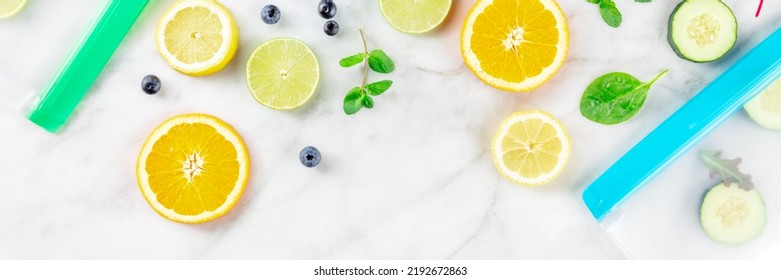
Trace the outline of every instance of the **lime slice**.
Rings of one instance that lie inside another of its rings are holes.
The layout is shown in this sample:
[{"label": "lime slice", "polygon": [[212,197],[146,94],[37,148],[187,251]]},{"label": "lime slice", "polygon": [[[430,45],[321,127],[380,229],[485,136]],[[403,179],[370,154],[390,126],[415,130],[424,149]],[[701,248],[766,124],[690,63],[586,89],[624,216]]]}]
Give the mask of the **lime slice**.
[{"label": "lime slice", "polygon": [[311,98],[317,87],[319,80],[319,65],[316,57],[307,45],[297,39],[287,38],[274,38],[262,44],[254,50],[247,63],[246,71],[247,83],[252,94],[258,102],[273,109],[284,110],[294,109],[303,105]]},{"label": "lime slice", "polygon": [[9,17],[13,16],[23,9],[27,1],[28,0],[0,0],[0,19]]},{"label": "lime slice", "polygon": [[424,33],[432,30],[441,24],[447,16],[452,4],[452,0],[379,0],[380,7],[383,15],[388,22],[395,28],[400,31],[413,34]]}]

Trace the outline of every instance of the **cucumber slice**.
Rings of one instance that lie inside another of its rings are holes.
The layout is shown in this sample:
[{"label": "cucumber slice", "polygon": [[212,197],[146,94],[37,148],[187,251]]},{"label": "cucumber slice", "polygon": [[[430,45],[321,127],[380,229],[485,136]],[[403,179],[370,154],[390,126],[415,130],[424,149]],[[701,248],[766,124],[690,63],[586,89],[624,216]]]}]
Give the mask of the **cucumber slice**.
[{"label": "cucumber slice", "polygon": [[700,219],[701,225],[706,234],[713,240],[724,244],[735,245],[743,244],[757,237],[763,231],[766,221],[766,214],[765,205],[759,193],[754,189],[747,191],[734,184],[728,186],[723,183],[710,189],[704,197],[700,211]]},{"label": "cucumber slice", "polygon": [[748,114],[755,122],[761,126],[769,129],[781,131],[781,79],[777,80],[767,88],[758,96],[747,103],[744,107]]},{"label": "cucumber slice", "polygon": [[714,61],[721,58],[734,47],[737,39],[737,20],[731,9],[725,4],[719,0],[687,0],[678,4],[668,20],[668,41],[678,56],[684,59],[700,63]]}]

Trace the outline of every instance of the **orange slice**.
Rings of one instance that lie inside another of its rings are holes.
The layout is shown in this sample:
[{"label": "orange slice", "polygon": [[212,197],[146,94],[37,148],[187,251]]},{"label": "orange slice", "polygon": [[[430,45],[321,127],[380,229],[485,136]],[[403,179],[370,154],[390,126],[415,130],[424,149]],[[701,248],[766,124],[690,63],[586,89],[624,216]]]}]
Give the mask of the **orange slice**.
[{"label": "orange slice", "polygon": [[174,117],[162,123],[150,134],[141,150],[137,163],[137,178],[140,189],[145,199],[156,212],[170,220],[183,223],[201,223],[215,219],[227,213],[236,203],[244,191],[248,179],[249,163],[247,150],[243,141],[236,131],[228,124],[212,116],[201,114],[187,114]]},{"label": "orange slice", "polygon": [[466,65],[484,82],[499,89],[516,92],[529,91],[542,85],[556,73],[565,60],[569,42],[566,18],[555,0],[480,0],[472,7],[462,28],[461,41],[462,55]]}]

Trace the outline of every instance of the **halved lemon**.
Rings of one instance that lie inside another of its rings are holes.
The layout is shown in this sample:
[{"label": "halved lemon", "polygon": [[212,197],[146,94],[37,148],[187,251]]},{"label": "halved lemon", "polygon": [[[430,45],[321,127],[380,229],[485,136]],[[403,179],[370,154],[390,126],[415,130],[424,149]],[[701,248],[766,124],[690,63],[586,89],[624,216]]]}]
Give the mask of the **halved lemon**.
[{"label": "halved lemon", "polygon": [[568,29],[565,16],[555,0],[480,0],[473,6],[464,23],[461,36],[461,45],[462,55],[466,65],[483,82],[499,89],[516,92],[529,91],[543,84],[555,74],[565,61],[568,47]]},{"label": "halved lemon", "polygon": [[232,60],[238,45],[238,32],[237,25],[233,16],[225,7],[213,0],[180,0],[173,5],[162,17],[159,21],[156,32],[156,42],[158,51],[166,62],[174,69],[187,75],[200,76],[214,73],[224,68]]},{"label": "halved lemon", "polygon": [[290,38],[275,38],[262,44],[254,50],[247,63],[246,70],[247,83],[251,93],[258,102],[272,109],[285,110],[297,108],[303,105],[313,96],[319,81],[319,65],[316,57],[309,47],[299,40]]},{"label": "halved lemon", "polygon": [[452,0],[379,0],[381,11],[385,19],[396,29],[403,32],[415,34],[428,32],[440,25],[444,21],[448,14],[452,5]]},{"label": "halved lemon", "polygon": [[139,155],[136,169],[138,183],[143,196],[153,209],[162,216],[170,220],[183,223],[203,223],[222,216],[234,206],[241,196],[248,180],[249,160],[246,146],[237,132],[228,124],[213,116],[202,114],[186,114],[173,117],[160,124],[148,137]]},{"label": "halved lemon", "polygon": [[558,175],[566,165],[571,149],[570,141],[566,130],[558,120],[547,112],[539,110],[520,111],[513,114],[504,120],[492,142],[492,151],[497,169],[507,179],[515,183],[528,186],[538,186],[548,183]]},{"label": "halved lemon", "polygon": [[28,0],[0,0],[0,19],[7,18],[15,15],[23,9],[27,1]]}]

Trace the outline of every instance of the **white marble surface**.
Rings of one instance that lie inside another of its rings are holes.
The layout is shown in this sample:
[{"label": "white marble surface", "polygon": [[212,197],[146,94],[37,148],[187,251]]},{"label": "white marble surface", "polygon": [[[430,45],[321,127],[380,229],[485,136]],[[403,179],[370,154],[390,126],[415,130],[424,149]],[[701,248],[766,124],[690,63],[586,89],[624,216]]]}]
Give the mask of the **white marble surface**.
[{"label": "white marble surface", "polygon": [[[624,254],[589,214],[580,199],[580,191],[632,145],[724,69],[760,38],[781,25],[781,3],[766,0],[762,16],[754,19],[755,1],[727,0],[740,21],[740,37],[736,54],[714,64],[694,64],[677,58],[666,41],[666,21],[676,1],[654,1],[649,5],[617,0],[625,19],[620,29],[610,29],[600,19],[596,7],[581,0],[559,0],[569,22],[571,38],[570,54],[563,68],[549,83],[531,93],[512,95],[484,85],[461,63],[458,33],[472,1],[455,0],[449,19],[435,32],[422,36],[405,35],[392,29],[381,16],[376,1],[338,0],[341,32],[336,38],[324,36],[314,0],[242,1],[221,0],[234,14],[240,26],[240,46],[234,61],[222,72],[203,78],[188,77],[171,70],[155,51],[153,32],[158,18],[172,1],[152,1],[64,130],[52,136],[28,122],[15,109],[0,108],[0,258],[92,258],[425,259],[624,258]],[[182,225],[161,218],[147,205],[137,187],[134,163],[143,140],[158,123],[173,115],[190,112],[210,113],[234,125],[247,142],[253,164],[247,190],[237,206],[225,217],[203,225]],[[0,73],[26,92],[2,92],[8,96],[40,91],[103,1],[90,0],[31,0],[27,9],[14,18],[0,21]],[[559,179],[542,188],[516,187],[495,172],[488,146],[502,118],[522,109],[547,109],[563,121],[575,143],[571,161]],[[322,80],[317,94],[305,107],[291,112],[275,112],[256,103],[245,87],[243,66],[254,47],[277,35],[300,38],[311,46],[321,64]],[[646,80],[665,68],[672,71],[652,89],[643,111],[627,123],[610,127],[591,123],[577,112],[581,93],[590,80],[608,71],[626,71]],[[382,48],[396,61],[397,70],[388,77],[396,81],[390,92],[376,99],[376,108],[348,117],[341,111],[342,96],[360,80],[360,70],[338,68],[337,59],[361,50],[358,28],[365,28],[370,48]],[[707,138],[709,145],[735,147],[759,181],[778,186],[781,134],[758,129],[743,112],[732,119],[753,145]],[[703,169],[692,162],[659,180],[707,182]],[[315,145],[325,154],[322,165],[308,170],[297,161],[300,148]],[[263,5],[274,2],[282,9],[282,21],[274,26],[263,25],[258,14]],[[139,88],[140,79],[151,72],[163,79],[162,93],[147,97]],[[777,228],[779,192],[764,194]],[[673,250],[660,256],[688,257]],[[668,233],[666,228],[648,228],[650,232]],[[696,215],[673,210],[673,215]]]}]

